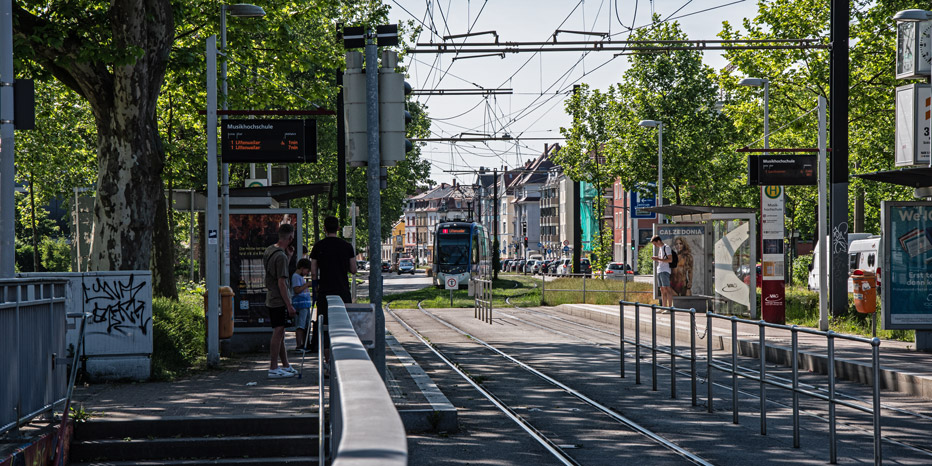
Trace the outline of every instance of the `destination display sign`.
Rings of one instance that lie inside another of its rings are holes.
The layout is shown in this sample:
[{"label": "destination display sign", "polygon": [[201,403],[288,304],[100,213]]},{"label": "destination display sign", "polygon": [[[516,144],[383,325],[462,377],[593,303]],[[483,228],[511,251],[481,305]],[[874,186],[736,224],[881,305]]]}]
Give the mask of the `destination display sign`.
[{"label": "destination display sign", "polygon": [[317,143],[316,120],[271,119],[259,120],[228,119],[221,121],[221,157],[225,163],[243,162],[256,163],[312,163],[316,162]]},{"label": "destination display sign", "polygon": [[810,154],[770,154],[766,155],[753,155],[748,158],[748,184],[753,185],[777,186],[800,185],[817,185],[817,156]]}]

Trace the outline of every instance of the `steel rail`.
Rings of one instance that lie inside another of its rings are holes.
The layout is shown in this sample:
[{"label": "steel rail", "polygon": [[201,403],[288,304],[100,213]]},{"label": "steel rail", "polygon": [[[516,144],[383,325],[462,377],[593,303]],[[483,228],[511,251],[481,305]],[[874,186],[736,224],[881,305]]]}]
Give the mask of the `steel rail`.
[{"label": "steel rail", "polygon": [[[449,367],[459,375],[490,401],[496,407],[526,432],[564,465],[580,465],[561,448],[510,408],[495,395],[476,382],[473,377],[461,370],[456,363],[399,316],[386,303],[385,308],[394,319],[426,346]],[[420,309],[422,303],[418,302],[418,306]]]},{"label": "steel rail", "polygon": [[[502,315],[555,334],[569,337],[595,346],[615,354],[621,354],[614,347],[542,325],[499,311]],[[517,309],[561,321],[574,324],[582,328],[615,336],[619,334],[542,312],[512,304],[506,299],[507,303]],[[885,434],[882,439],[891,444],[908,449],[932,457],[932,449],[902,441]],[[884,409],[899,412],[905,415],[929,420],[929,416],[895,407],[884,405]],[[804,409],[796,410],[807,416],[828,422],[828,416]],[[847,422],[839,423],[849,429],[870,434],[872,430]],[[793,406],[769,398],[765,401],[775,406],[792,410]],[[871,413],[868,409],[851,405],[840,401],[836,401],[840,404],[862,412]],[[753,399],[762,399],[759,395],[739,389],[738,393]],[[801,390],[800,391],[827,402],[828,397]],[[792,386],[772,382],[768,380],[767,383],[785,389],[792,390]],[[713,382],[714,387],[731,391],[731,386]],[[799,385],[818,391],[826,389],[808,384],[803,383]],[[747,373],[755,373],[756,369],[744,367],[739,365],[738,369]],[[669,366],[658,362],[658,367],[665,370],[671,370]],[[690,376],[689,372],[676,369],[677,373],[684,376]],[[768,377],[788,381],[790,380],[782,377],[772,375],[768,373]],[[856,397],[836,392],[836,396],[840,395],[859,401]],[[708,378],[697,376],[698,380],[703,383],[708,383]],[[730,368],[716,367],[720,370],[730,372]],[[634,340],[625,340],[632,343]]]},{"label": "steel rail", "polygon": [[620,423],[643,435],[694,464],[707,465],[712,465],[702,458],[654,432],[642,426],[574,389],[516,359],[475,336],[470,334],[441,318],[427,311],[418,302],[418,307],[421,312],[453,330],[483,346],[522,368],[604,413]]}]

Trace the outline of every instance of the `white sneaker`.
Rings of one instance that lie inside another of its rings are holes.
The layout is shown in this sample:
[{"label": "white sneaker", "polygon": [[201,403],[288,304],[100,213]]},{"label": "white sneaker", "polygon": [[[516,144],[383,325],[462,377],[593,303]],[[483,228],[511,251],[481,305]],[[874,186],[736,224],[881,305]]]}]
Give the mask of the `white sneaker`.
[{"label": "white sneaker", "polygon": [[268,371],[268,378],[270,379],[287,378],[292,377],[296,374],[283,370],[281,367],[277,369],[271,370]]},{"label": "white sneaker", "polygon": [[296,374],[299,372],[291,366],[287,366],[289,367],[281,367],[278,369],[282,370],[291,374]]}]

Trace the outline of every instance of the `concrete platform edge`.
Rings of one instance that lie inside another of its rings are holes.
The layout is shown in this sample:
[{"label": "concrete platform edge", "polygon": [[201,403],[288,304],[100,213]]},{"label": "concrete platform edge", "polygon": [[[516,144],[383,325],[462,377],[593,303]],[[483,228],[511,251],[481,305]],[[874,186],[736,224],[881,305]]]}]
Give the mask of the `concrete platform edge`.
[{"label": "concrete platform edge", "polygon": [[432,408],[400,408],[398,411],[406,430],[410,432],[456,432],[458,428],[458,419],[457,410],[425,372],[397,340],[394,336],[387,334],[385,340],[387,345],[404,366],[408,374],[414,381],[430,404]]}]

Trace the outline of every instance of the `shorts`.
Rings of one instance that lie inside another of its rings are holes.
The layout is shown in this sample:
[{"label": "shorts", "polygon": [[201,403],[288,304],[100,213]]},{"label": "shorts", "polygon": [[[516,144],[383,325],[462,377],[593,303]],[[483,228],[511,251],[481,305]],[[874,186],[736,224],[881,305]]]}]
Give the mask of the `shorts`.
[{"label": "shorts", "polygon": [[310,324],[311,316],[311,312],[310,308],[298,308],[297,311],[295,321],[295,327],[302,329],[308,329]]},{"label": "shorts", "polygon": [[670,272],[658,272],[657,277],[659,287],[670,287],[671,276]]},{"label": "shorts", "polygon": [[272,307],[268,308],[269,318],[270,316],[271,327],[285,327],[289,325],[289,317],[286,306],[279,307]]}]

